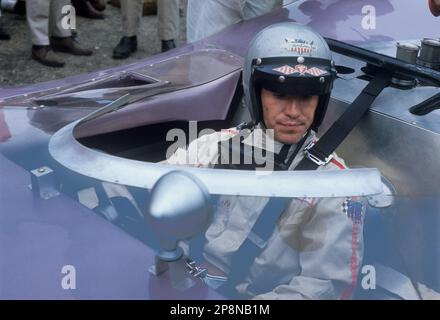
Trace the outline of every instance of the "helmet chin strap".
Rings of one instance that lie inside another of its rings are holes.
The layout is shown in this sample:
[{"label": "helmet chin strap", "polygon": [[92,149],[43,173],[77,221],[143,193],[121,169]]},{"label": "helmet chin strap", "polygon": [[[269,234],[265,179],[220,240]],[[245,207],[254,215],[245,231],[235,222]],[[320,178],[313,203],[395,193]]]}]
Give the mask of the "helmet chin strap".
[{"label": "helmet chin strap", "polygon": [[319,99],[318,104],[315,111],[314,118],[314,119],[310,128],[314,131],[318,133],[319,127],[322,123],[326,113],[330,97],[330,93],[328,94],[319,96]]}]

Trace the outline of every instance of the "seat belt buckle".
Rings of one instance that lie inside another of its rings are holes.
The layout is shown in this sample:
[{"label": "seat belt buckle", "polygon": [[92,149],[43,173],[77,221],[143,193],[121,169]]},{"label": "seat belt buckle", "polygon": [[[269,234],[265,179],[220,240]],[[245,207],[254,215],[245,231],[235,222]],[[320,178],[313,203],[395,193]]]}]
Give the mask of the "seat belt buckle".
[{"label": "seat belt buckle", "polygon": [[319,166],[324,166],[328,164],[332,159],[333,158],[333,154],[332,154],[327,157],[322,153],[317,150],[312,149],[316,142],[312,141],[311,141],[304,150],[304,156]]},{"label": "seat belt buckle", "polygon": [[217,289],[227,282],[228,278],[224,276],[220,276],[214,275],[209,274],[207,269],[201,267],[197,265],[195,261],[188,258],[185,261],[186,266],[188,271],[190,275],[199,279],[212,289]]}]

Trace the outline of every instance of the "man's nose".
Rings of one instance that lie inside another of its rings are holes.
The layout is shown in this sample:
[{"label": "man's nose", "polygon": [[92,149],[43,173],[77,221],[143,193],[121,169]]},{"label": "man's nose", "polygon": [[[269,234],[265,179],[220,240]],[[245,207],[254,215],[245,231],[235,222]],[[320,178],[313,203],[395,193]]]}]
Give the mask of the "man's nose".
[{"label": "man's nose", "polygon": [[297,118],[300,113],[300,104],[298,99],[296,98],[292,98],[288,100],[287,99],[285,110],[284,109],[285,114],[292,118]]}]

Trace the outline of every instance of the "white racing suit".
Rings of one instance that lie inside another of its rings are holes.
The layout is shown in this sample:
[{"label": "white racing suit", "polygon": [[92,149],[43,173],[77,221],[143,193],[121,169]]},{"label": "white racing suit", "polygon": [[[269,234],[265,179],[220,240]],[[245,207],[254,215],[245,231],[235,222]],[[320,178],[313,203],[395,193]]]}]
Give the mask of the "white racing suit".
[{"label": "white racing suit", "polygon": [[[351,297],[356,285],[358,272],[362,261],[363,249],[363,218],[365,211],[365,202],[363,198],[353,197],[349,198],[322,198],[318,199],[304,198],[293,198],[280,217],[269,240],[252,263],[249,271],[235,287],[238,292],[246,298],[265,299],[346,299]],[[233,256],[247,238],[252,239],[252,227],[270,199],[262,197],[223,196],[219,199],[212,223],[206,232],[206,241],[203,254],[206,261],[220,269],[227,275],[235,266],[230,264]],[[214,167],[218,159],[218,143],[231,138],[239,132],[234,128],[203,136],[189,144],[187,149],[178,149],[165,163],[176,165],[186,165],[200,167]],[[334,154],[333,161],[317,170],[340,170],[345,168],[344,161]],[[302,149],[294,159],[289,169],[293,169],[303,157]],[[275,154],[281,150],[282,144],[272,139]],[[307,146],[312,139],[318,140],[312,131],[303,146]],[[256,144],[251,140],[253,133],[242,142]],[[293,153],[294,145],[288,153]],[[193,158],[188,158],[191,153]]]}]

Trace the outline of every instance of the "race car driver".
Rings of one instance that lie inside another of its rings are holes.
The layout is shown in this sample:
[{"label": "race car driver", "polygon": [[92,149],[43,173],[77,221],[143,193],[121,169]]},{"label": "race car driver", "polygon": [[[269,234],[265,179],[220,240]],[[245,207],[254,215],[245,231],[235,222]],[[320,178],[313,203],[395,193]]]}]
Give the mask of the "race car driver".
[{"label": "race car driver", "polygon": [[[269,198],[223,196],[219,200],[214,219],[207,231],[203,252],[207,274],[202,280],[215,289],[230,288],[241,298],[272,299],[329,299],[350,298],[355,288],[363,251],[362,229],[365,206],[364,199],[356,197],[341,198],[299,199],[289,199],[287,204],[275,210]],[[316,133],[325,115],[336,73],[328,45],[322,37],[307,26],[289,22],[272,25],[259,32],[250,44],[245,61],[243,80],[246,102],[251,114],[253,123],[203,136],[189,144],[187,148],[180,148],[166,160],[168,164],[237,169],[259,169],[254,154],[252,164],[231,163],[222,157],[224,148],[234,151],[227,142],[247,129],[248,133],[241,138],[241,154],[250,144],[253,153],[258,147],[274,153],[272,170],[293,170],[305,156],[306,147],[318,139]],[[317,170],[340,170],[345,168],[344,161],[334,153],[332,159],[319,166]],[[282,212],[278,217],[274,211]],[[271,222],[269,216],[275,217]]]}]

